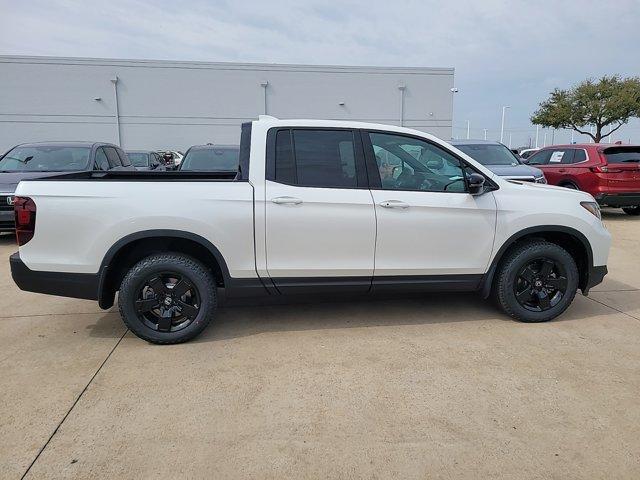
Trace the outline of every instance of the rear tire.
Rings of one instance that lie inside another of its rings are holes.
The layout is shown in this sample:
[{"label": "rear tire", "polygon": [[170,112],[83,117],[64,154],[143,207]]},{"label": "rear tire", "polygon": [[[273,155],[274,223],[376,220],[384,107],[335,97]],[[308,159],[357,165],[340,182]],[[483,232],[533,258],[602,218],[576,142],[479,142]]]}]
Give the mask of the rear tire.
[{"label": "rear tire", "polygon": [[172,344],[184,342],[194,338],[202,332],[214,318],[217,305],[216,286],[212,273],[196,260],[188,256],[174,253],[152,255],[141,260],[131,268],[122,281],[118,297],[119,311],[124,322],[135,335],[144,340],[158,344]]},{"label": "rear tire", "polygon": [[636,216],[640,215],[640,206],[635,206],[631,207],[625,207],[621,209],[627,214],[632,216]]},{"label": "rear tire", "polygon": [[494,291],[497,302],[503,311],[519,321],[531,323],[549,321],[563,313],[573,301],[578,287],[579,273],[574,259],[566,250],[555,244],[542,240],[535,240],[518,246],[508,253],[497,273]]}]

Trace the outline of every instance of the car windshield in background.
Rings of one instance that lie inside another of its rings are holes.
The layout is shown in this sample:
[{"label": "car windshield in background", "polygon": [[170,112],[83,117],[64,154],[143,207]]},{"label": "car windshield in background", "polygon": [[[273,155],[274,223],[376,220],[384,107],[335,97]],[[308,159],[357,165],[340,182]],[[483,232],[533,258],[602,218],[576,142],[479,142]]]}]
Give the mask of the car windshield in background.
[{"label": "car windshield in background", "polygon": [[87,168],[91,149],[90,147],[48,146],[18,146],[7,153],[0,161],[0,171],[11,172],[34,171],[66,171],[83,170]]},{"label": "car windshield in background", "polygon": [[136,153],[130,152],[132,153],[127,153],[127,155],[133,165],[137,167],[144,167],[149,166],[149,159],[147,153],[139,153],[141,152]]},{"label": "car windshield in background", "polygon": [[463,145],[453,145],[483,165],[518,165],[519,163],[512,152],[508,148],[503,145],[487,144],[467,144]]},{"label": "car windshield in background", "polygon": [[608,163],[617,163],[636,162],[640,162],[640,147],[613,147],[605,149],[604,153],[607,159]]},{"label": "car windshield in background", "polygon": [[210,148],[199,148],[189,150],[181,163],[180,170],[187,171],[237,171],[239,160],[239,147],[212,147]]}]

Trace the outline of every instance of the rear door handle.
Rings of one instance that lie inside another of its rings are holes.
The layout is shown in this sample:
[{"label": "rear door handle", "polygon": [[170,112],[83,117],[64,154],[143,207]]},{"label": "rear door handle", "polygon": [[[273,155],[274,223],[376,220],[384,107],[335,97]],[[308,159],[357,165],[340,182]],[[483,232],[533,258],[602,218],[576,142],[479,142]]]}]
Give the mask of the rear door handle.
[{"label": "rear door handle", "polygon": [[282,197],[277,197],[272,199],[271,201],[276,204],[295,204],[295,205],[303,203],[304,202],[300,199],[294,197],[284,196]]},{"label": "rear door handle", "polygon": [[394,208],[405,209],[409,208],[409,204],[406,203],[401,201],[395,200],[387,200],[389,201],[384,201],[380,203],[379,202],[379,206],[386,208]]}]

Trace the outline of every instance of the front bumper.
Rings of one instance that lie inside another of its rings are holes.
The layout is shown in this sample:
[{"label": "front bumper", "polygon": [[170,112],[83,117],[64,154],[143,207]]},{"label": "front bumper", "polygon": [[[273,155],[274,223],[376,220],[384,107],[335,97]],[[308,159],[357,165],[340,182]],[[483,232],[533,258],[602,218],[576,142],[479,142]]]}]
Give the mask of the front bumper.
[{"label": "front bumper", "polygon": [[28,268],[21,259],[18,252],[10,255],[10,264],[12,277],[14,281],[21,290],[52,295],[93,300],[98,300],[100,277],[98,274],[54,272],[34,271]]},{"label": "front bumper", "polygon": [[640,206],[640,192],[631,192],[629,193],[609,194],[605,193],[601,194],[598,194],[594,197],[599,204],[603,206],[619,207]]}]

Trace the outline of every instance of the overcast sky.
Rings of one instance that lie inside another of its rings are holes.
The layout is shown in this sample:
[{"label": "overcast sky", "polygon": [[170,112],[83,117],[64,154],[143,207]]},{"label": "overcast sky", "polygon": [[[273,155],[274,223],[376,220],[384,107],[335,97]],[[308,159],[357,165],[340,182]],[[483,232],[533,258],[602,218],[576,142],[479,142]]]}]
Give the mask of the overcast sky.
[{"label": "overcast sky", "polygon": [[[472,137],[481,138],[486,127],[491,139],[499,136],[501,105],[510,105],[506,129],[512,133],[514,147],[522,144],[536,134],[528,119],[539,103],[554,87],[565,88],[582,79],[607,74],[640,75],[640,0],[538,0],[534,1],[462,0],[451,2],[429,0],[384,2],[368,1],[220,1],[186,0],[178,1],[114,0],[97,2],[66,0],[0,0],[0,54],[74,56],[121,58],[321,64],[454,67],[458,93],[455,97],[454,136],[466,136],[466,121],[470,120]],[[640,142],[640,122],[634,121],[614,138]],[[556,132],[556,142],[570,139],[568,134]]]}]

